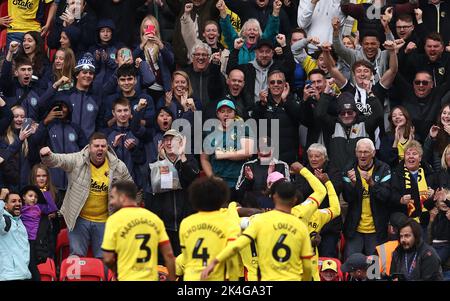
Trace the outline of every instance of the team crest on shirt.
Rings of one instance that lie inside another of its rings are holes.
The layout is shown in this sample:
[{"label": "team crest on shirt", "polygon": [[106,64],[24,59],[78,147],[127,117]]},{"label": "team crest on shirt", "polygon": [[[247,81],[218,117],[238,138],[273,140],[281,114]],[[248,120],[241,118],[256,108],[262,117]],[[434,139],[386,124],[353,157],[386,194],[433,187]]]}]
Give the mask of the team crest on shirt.
[{"label": "team crest on shirt", "polygon": [[438,67],[438,72],[440,75],[444,75],[445,73],[445,67],[440,67],[439,69]]},{"label": "team crest on shirt", "polygon": [[111,52],[110,57],[113,61],[114,59],[115,61],[116,57],[114,53],[112,53]]},{"label": "team crest on shirt", "polygon": [[136,103],[133,107],[133,111],[136,111],[138,106]]},{"label": "team crest on shirt", "polygon": [[93,104],[87,104],[86,109],[87,107],[87,111],[91,112],[95,109],[94,108]]},{"label": "team crest on shirt", "polygon": [[74,133],[69,133],[68,137],[69,139],[69,141],[73,142],[77,139],[76,138]]},{"label": "team crest on shirt", "polygon": [[374,177],[374,181],[377,182],[379,181],[380,177],[378,175]]},{"label": "team crest on shirt", "polygon": [[446,12],[444,11],[442,11],[440,15],[441,15],[442,18],[445,18],[446,16]]},{"label": "team crest on shirt", "polygon": [[37,99],[34,97],[33,96],[30,100],[30,103],[33,107],[37,105]]}]

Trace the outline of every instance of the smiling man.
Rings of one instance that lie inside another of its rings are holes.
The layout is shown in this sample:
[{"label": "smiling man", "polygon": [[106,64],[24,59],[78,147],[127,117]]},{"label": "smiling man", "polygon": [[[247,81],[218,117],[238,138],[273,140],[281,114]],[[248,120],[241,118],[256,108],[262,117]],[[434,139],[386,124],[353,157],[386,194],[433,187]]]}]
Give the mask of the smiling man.
[{"label": "smiling man", "polygon": [[30,250],[27,231],[20,218],[22,203],[22,199],[18,193],[10,192],[6,189],[1,189],[0,198],[0,254],[3,254],[0,257],[0,281],[20,280],[31,279],[31,274],[28,267],[30,255]]},{"label": "smiling man", "polygon": [[391,172],[388,165],[380,161],[375,158],[375,148],[373,142],[367,138],[357,141],[355,152],[357,158],[357,162],[346,168],[344,173],[343,182],[344,186],[343,195],[345,201],[349,204],[348,211],[344,226],[344,233],[346,240],[345,258],[355,253],[362,253],[366,255],[371,255],[375,254],[376,245],[384,242],[387,238],[387,227],[389,216],[389,202]]},{"label": "smiling man", "polygon": [[61,210],[69,230],[70,251],[72,255],[86,256],[90,244],[96,258],[102,258],[101,246],[106,221],[109,213],[108,202],[108,195],[112,182],[118,180],[132,180],[126,166],[108,146],[106,136],[101,133],[94,133],[90,138],[89,144],[79,152],[70,154],[53,154],[48,146],[41,149],[40,153],[43,164],[49,167],[63,169],[68,175],[69,180],[68,187]]}]

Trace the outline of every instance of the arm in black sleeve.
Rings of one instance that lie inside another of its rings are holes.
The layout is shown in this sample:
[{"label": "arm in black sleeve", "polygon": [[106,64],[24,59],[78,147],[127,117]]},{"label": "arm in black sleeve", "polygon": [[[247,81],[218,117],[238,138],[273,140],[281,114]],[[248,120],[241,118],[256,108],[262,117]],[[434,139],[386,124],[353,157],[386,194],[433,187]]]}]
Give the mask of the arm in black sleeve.
[{"label": "arm in black sleeve", "polygon": [[226,72],[228,74],[229,74],[231,70],[235,69],[238,65],[238,60],[239,50],[235,49],[233,49],[230,53],[227,65]]},{"label": "arm in black sleeve", "polygon": [[212,100],[218,100],[224,96],[226,90],[225,85],[225,81],[220,71],[220,65],[214,64],[210,64],[210,71],[208,81],[208,95],[211,101]]}]

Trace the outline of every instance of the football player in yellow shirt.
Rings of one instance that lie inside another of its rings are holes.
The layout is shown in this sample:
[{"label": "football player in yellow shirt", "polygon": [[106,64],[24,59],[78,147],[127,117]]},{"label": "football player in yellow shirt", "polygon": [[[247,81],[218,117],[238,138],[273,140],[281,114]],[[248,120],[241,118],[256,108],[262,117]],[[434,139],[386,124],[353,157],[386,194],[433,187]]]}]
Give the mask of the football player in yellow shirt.
[{"label": "football player in yellow shirt", "polygon": [[255,241],[257,250],[262,281],[285,280],[311,280],[311,258],[313,254],[306,225],[297,218],[291,214],[291,210],[297,199],[297,191],[295,187],[292,183],[282,181],[275,184],[273,198],[275,206],[274,210],[261,214],[253,219],[249,226],[237,240],[229,245],[217,255],[203,271],[201,277],[203,279],[210,279],[208,275],[213,275],[215,271],[215,267],[222,264],[226,259],[231,257],[253,241]]},{"label": "football player in yellow shirt", "polygon": [[[235,218],[230,218],[231,213],[226,210],[221,210],[222,205],[229,200],[229,189],[226,183],[222,179],[205,177],[194,181],[189,189],[189,198],[194,209],[199,212],[187,217],[181,222],[179,235],[182,252],[182,259],[178,260],[184,264],[184,281],[191,281],[200,280],[200,276],[202,271],[206,266],[210,258],[215,258],[219,252],[225,248],[229,242],[236,239],[240,233],[240,228],[238,223]],[[227,277],[225,270],[225,263],[222,263],[211,276],[209,280],[224,281]]]},{"label": "football player in yellow shirt", "polygon": [[164,258],[165,264],[169,272],[167,280],[175,280],[175,260],[170,242],[165,229],[164,224],[160,218],[153,213],[146,209],[139,207],[136,200],[137,192],[137,187],[132,181],[119,181],[112,185],[110,200],[110,205],[116,212],[108,218],[105,228],[104,240],[102,246],[104,263],[111,269],[117,272],[117,279],[120,281],[134,281],[138,280],[155,281],[159,281],[158,270],[158,248]]}]

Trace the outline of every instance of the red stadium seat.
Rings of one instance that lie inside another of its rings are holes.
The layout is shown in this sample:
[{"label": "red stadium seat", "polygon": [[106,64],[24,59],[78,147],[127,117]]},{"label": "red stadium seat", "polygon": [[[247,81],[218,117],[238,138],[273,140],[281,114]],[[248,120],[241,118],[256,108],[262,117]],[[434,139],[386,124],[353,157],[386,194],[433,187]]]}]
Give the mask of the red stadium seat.
[{"label": "red stadium seat", "polygon": [[41,277],[41,281],[57,281],[55,262],[51,258],[47,258],[47,262],[38,265],[37,267],[39,271]]},{"label": "red stadium seat", "polygon": [[321,270],[322,266],[322,262],[326,260],[331,260],[335,262],[336,262],[337,267],[338,271],[338,281],[345,281],[344,274],[341,270],[341,262],[339,259],[335,258],[323,257],[319,257],[319,263],[318,261],[319,267],[319,271]]},{"label": "red stadium seat", "polygon": [[[3,52],[6,46],[7,38],[7,29],[5,28],[3,28],[0,33],[0,50]],[[9,15],[8,14],[8,1],[2,1],[0,4],[0,15],[1,17]]]},{"label": "red stadium seat", "polygon": [[60,266],[63,260],[67,258],[70,254],[69,240],[68,233],[68,229],[66,228],[60,231],[57,237],[56,248],[56,253],[57,265]]},{"label": "red stadium seat", "polygon": [[62,262],[61,266],[60,275],[60,281],[105,281],[109,280],[105,277],[105,269],[102,260],[96,258],[80,257],[74,256],[70,256]]}]

